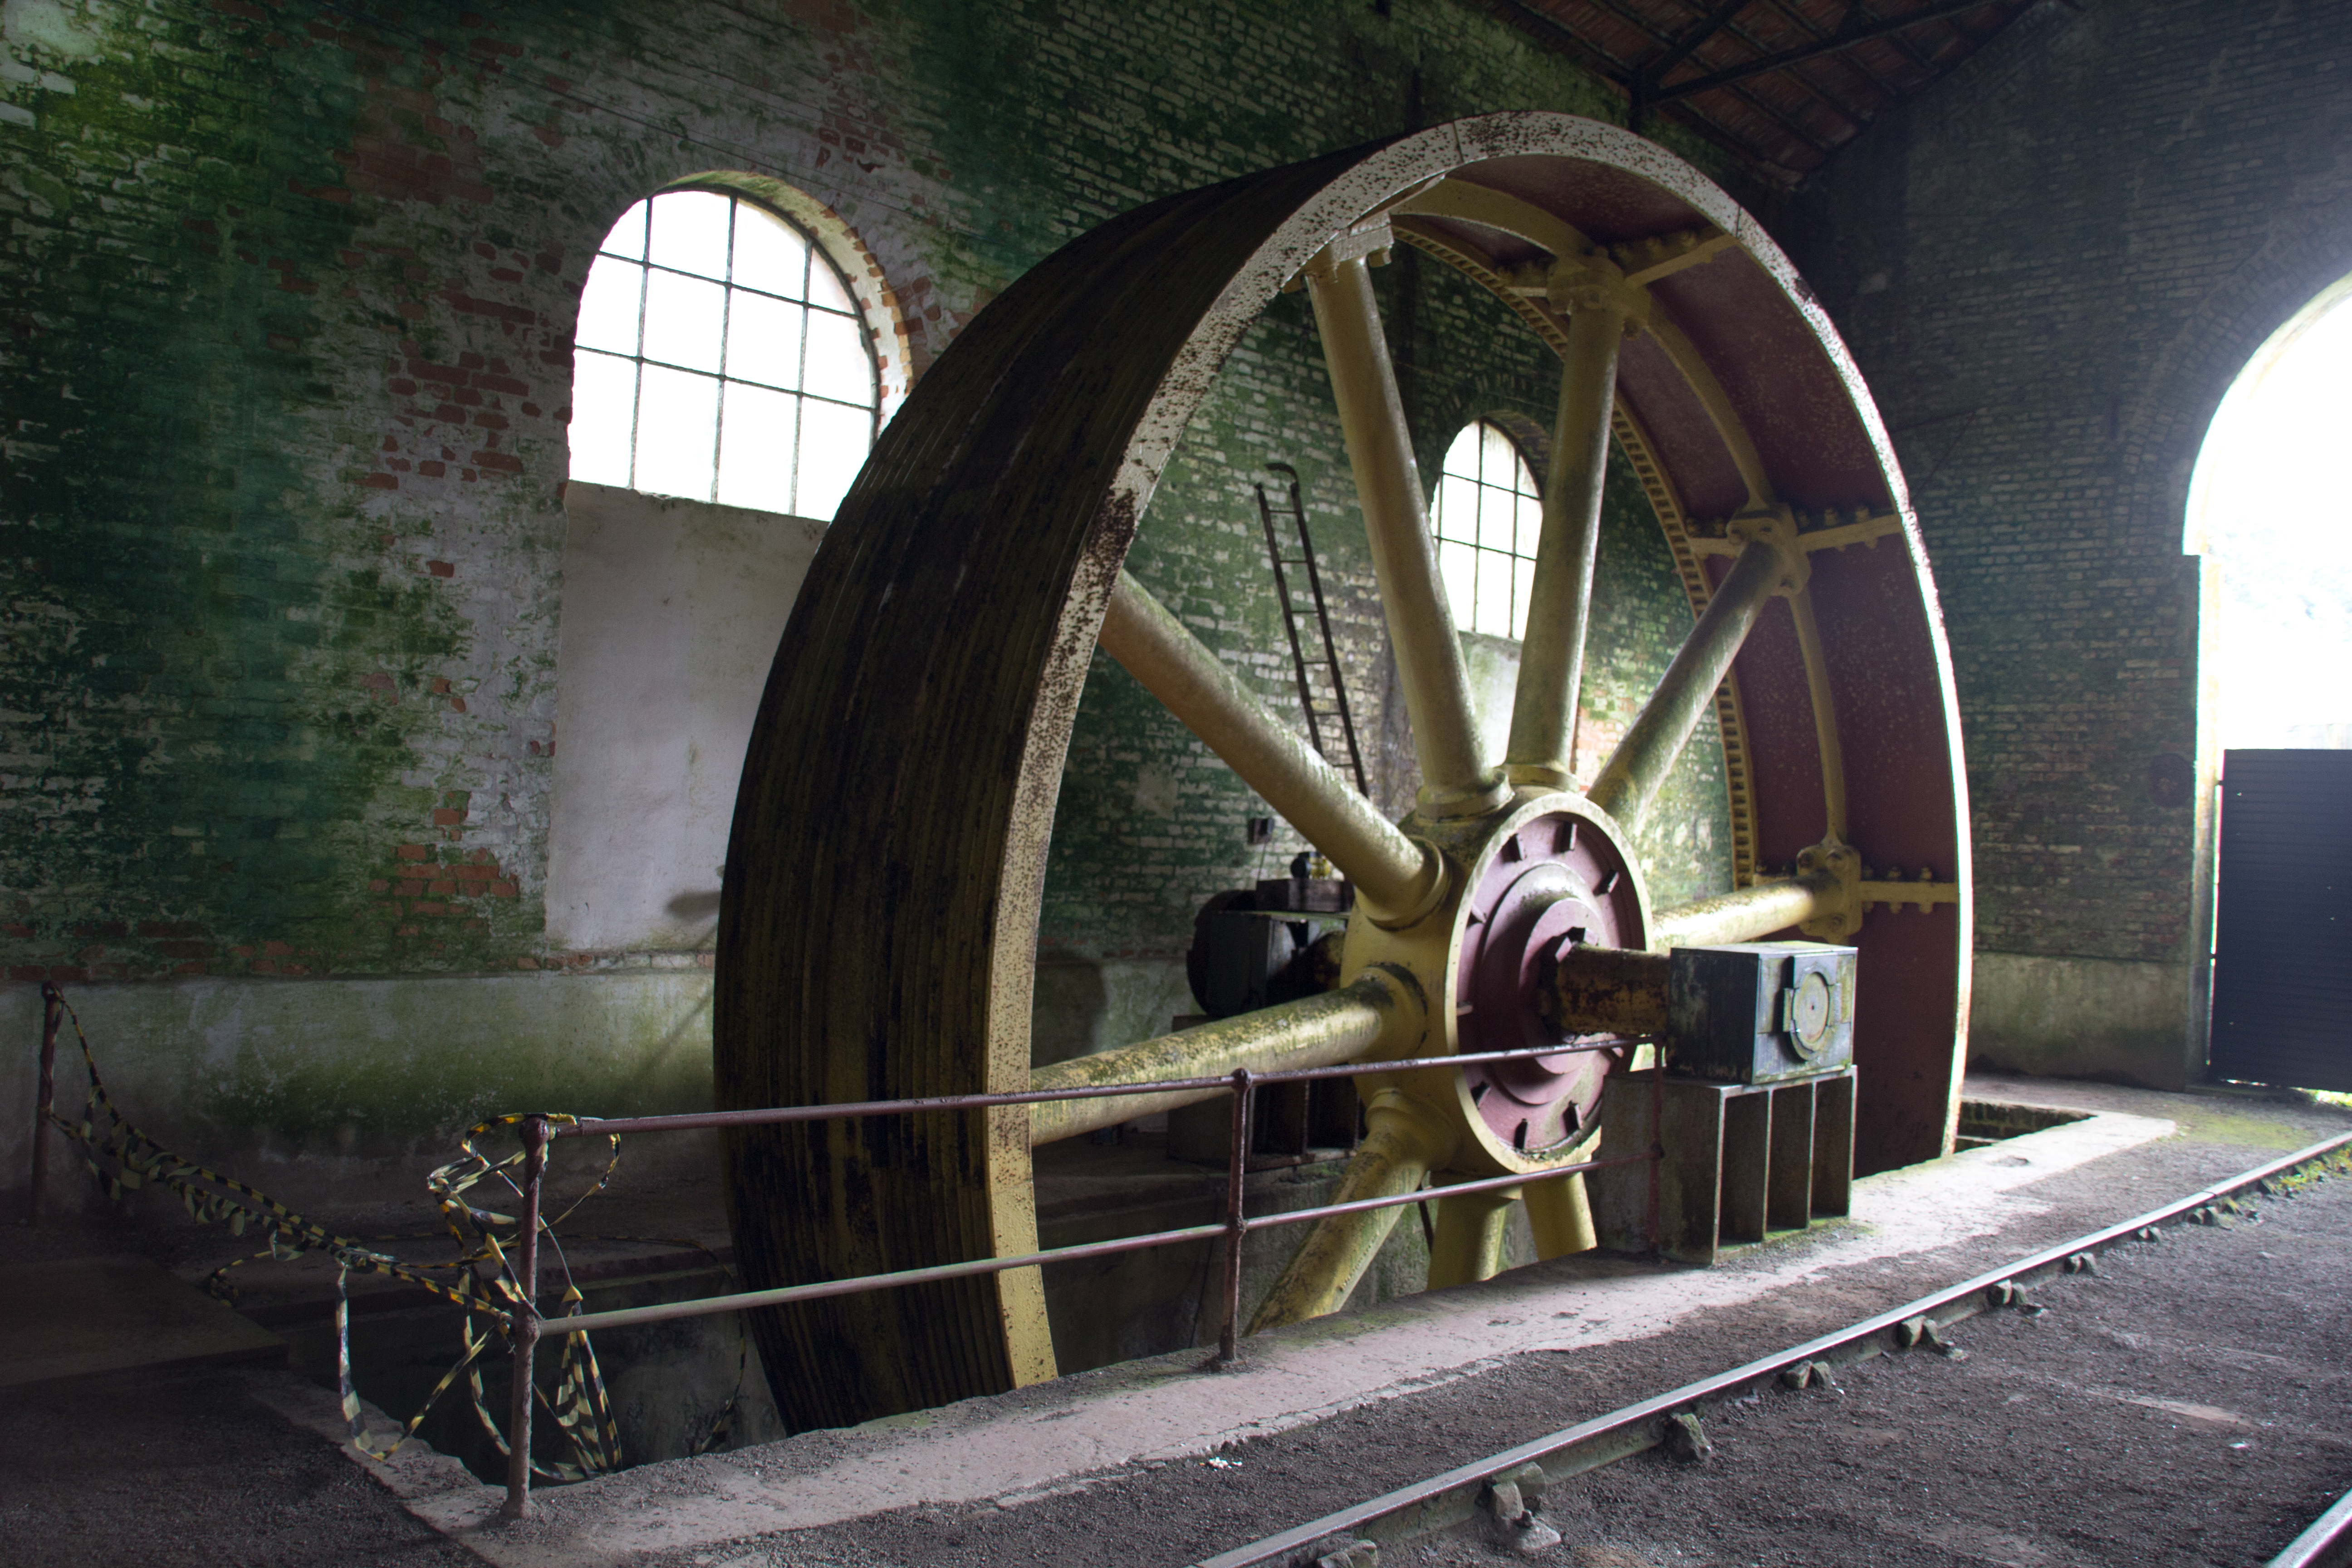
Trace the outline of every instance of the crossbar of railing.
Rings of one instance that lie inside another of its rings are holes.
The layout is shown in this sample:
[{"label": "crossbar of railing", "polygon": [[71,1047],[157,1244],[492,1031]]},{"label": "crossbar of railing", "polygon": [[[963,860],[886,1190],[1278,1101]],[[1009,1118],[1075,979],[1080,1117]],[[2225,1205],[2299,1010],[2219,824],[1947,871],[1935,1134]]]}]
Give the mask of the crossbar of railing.
[{"label": "crossbar of railing", "polygon": [[[1514,1174],[1255,1217],[1245,1215],[1243,1199],[1254,1089],[1264,1085],[1548,1057],[1616,1048],[1636,1042],[1621,1037],[1605,1041],[1255,1073],[1244,1067],[1224,1076],[915,1099],[556,1122],[545,1116],[526,1117],[520,1127],[526,1149],[517,1304],[509,1314],[514,1393],[506,1514],[518,1519],[530,1510],[530,1394],[538,1340],[955,1279],[1223,1237],[1227,1243],[1223,1286],[1226,1311],[1218,1360],[1229,1363],[1235,1354],[1239,1316],[1242,1245],[1249,1232],[1466,1194],[1493,1192],[1612,1166],[1659,1161],[1659,1151],[1564,1164],[1533,1174]],[[553,1319],[541,1318],[537,1310],[537,1258],[546,1147],[552,1138],[763,1125],[995,1108],[1062,1100],[1135,1096],[1174,1091],[1234,1095],[1224,1222],[1027,1253]]]},{"label": "crossbar of railing", "polygon": [[[1230,1092],[1233,1079],[1221,1076],[961,1095],[625,1118],[580,1117],[575,1123],[550,1125],[550,1137],[600,1136],[785,1123],[1003,1107],[1073,1100],[1117,1098],[1192,1090]],[[1630,1042],[1622,1037],[1597,1043],[1577,1043],[1391,1061],[1349,1063],[1253,1074],[1256,1086],[1358,1076],[1370,1071],[1389,1072],[1548,1057],[1621,1048]]]},{"label": "crossbar of railing", "polygon": [[[1231,1227],[1224,1222],[1016,1255],[800,1285],[542,1320],[539,1335],[550,1338],[841,1296],[867,1290],[940,1281],[1226,1236]],[[1646,1163],[1654,1156],[1641,1154],[1567,1164],[1534,1176],[1517,1174],[1246,1218],[1240,1228],[1248,1232],[1468,1194],[1496,1191],[1613,1165]]]}]

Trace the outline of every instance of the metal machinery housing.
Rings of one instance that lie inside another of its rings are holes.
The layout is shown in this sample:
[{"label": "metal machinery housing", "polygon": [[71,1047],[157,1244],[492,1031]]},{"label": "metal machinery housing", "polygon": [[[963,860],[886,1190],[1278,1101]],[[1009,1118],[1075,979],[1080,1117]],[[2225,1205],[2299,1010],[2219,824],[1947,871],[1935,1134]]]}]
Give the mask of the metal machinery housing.
[{"label": "metal machinery housing", "polygon": [[[1659,1029],[1652,967],[1667,949],[1799,934],[1854,948],[1868,976],[1853,1029],[1861,1172],[1935,1157],[1950,1146],[1967,1007],[1969,918],[1965,806],[1949,664],[1922,545],[1885,432],[1853,363],[1783,255],[1717,188],[1665,152],[1611,125],[1533,111],[1480,117],[1163,199],[1105,224],[1035,267],[975,319],[884,433],[814,562],[765,691],[738,802],[721,918],[715,1049],[721,1106],[814,1104],[1358,1062],[1368,1130],[1337,1198],[1408,1192],[1431,1174],[1516,1175],[1545,1257],[1594,1244],[1582,1181],[1545,1173],[1590,1152],[1608,1085],[1635,1065],[1631,1044],[1502,1071],[1381,1072],[1380,1061]],[[1027,1029],[1043,873],[1063,759],[1087,669],[1100,645],[1318,847],[1353,888],[1338,988],[1032,1073]],[[1420,764],[1418,805],[1389,823],[1121,567],[1156,480],[1229,350],[1278,289],[1303,283],[1313,300]],[[1483,756],[1366,266],[1397,243],[1419,246],[1486,287],[1562,354],[1562,390],[1507,755]],[[737,1131],[725,1146],[738,1258],[755,1289],[1035,1249],[1030,1147],[1167,1107],[1164,1095]],[[1055,1376],[1041,1280],[1026,1270],[761,1312],[754,1331],[781,1407],[794,1428],[843,1425]],[[1613,436],[1644,480],[1698,616],[1688,641],[1588,792],[1569,773],[1607,446]],[[1736,886],[1688,909],[1654,910],[1627,833],[1707,710],[1720,719],[1730,780]],[[1252,1327],[1299,1321],[1343,1304],[1399,1210],[1328,1217],[1308,1234]],[[1497,1268],[1508,1194],[1445,1201],[1437,1216],[1432,1284],[1482,1279]]]}]

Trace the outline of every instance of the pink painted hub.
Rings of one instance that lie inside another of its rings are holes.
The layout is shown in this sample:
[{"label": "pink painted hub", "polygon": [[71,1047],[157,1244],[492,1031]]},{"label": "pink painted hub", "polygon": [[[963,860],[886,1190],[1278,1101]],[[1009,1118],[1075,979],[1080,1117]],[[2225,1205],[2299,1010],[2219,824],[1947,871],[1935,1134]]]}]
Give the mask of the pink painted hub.
[{"label": "pink painted hub", "polygon": [[[1627,858],[1597,825],[1562,809],[1526,822],[1497,848],[1471,896],[1458,972],[1456,1005],[1459,1049],[1465,1053],[1593,1041],[1614,1037],[1569,1037],[1545,1023],[1535,998],[1542,960],[1570,942],[1613,947],[1642,947],[1646,941],[1634,875]],[[1610,1051],[1582,1052],[1470,1066],[1463,1069],[1479,1112],[1498,1141],[1531,1153],[1557,1147],[1591,1126],[1607,1074],[1631,1054],[1628,1046]]]}]

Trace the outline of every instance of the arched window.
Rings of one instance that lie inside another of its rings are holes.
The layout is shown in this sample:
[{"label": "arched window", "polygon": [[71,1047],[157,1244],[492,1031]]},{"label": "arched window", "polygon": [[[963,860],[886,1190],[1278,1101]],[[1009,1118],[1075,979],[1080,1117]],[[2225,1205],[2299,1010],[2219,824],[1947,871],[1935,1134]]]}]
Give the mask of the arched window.
[{"label": "arched window", "polygon": [[570,477],[583,481],[829,521],[873,444],[878,383],[866,322],[835,265],[799,226],[759,205],[725,193],[669,191],[634,205],[613,228],[592,265],[578,313]]},{"label": "arched window", "polygon": [[2343,494],[2339,442],[2352,410],[2352,278],[2324,291],[2269,340],[2242,371],[2216,412],[2198,458],[2189,490],[2186,545],[2221,566],[2216,622],[2205,626],[2203,653],[2213,684],[2219,744],[2231,748],[2352,748],[2352,692],[2335,676],[2352,656],[2352,568],[2335,549],[2352,516]]},{"label": "arched window", "polygon": [[1517,639],[1523,638],[1540,522],[1540,503],[1530,470],[1511,439],[1495,425],[1480,420],[1463,428],[1445,454],[1432,520],[1448,597],[1459,629]]}]

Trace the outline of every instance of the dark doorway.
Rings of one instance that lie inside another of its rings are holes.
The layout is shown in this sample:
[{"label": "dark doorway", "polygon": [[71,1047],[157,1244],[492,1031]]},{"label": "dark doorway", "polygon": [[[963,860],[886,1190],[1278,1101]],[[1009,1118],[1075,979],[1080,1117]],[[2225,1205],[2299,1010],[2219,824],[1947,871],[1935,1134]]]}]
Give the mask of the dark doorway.
[{"label": "dark doorway", "polygon": [[2326,1090],[2352,1090],[2352,752],[2334,750],[2231,750],[2224,753],[2210,1060],[2214,1078]]}]

